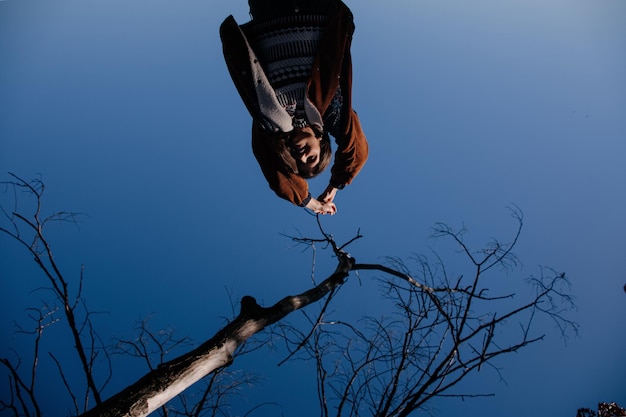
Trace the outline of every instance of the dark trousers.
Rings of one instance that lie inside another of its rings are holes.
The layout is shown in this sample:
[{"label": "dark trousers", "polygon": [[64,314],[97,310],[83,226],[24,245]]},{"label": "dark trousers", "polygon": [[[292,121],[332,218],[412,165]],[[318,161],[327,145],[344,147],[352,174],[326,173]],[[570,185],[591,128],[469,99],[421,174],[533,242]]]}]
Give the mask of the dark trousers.
[{"label": "dark trousers", "polygon": [[256,20],[264,20],[284,16],[300,14],[327,14],[332,0],[248,0],[251,17]]}]

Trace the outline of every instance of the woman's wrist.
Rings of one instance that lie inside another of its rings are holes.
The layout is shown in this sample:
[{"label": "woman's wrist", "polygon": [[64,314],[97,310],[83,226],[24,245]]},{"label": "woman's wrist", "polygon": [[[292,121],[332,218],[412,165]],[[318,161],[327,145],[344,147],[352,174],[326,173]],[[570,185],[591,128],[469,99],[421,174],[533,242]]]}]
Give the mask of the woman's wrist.
[{"label": "woman's wrist", "polygon": [[310,210],[315,211],[321,209],[322,205],[317,199],[311,197],[308,202],[304,205],[304,207]]}]

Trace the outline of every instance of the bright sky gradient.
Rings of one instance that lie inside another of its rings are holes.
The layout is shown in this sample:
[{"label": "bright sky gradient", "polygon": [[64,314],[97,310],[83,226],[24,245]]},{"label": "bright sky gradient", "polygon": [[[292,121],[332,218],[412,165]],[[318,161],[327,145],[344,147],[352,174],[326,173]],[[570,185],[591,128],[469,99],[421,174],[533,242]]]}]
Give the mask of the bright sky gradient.
[{"label": "bright sky gradient", "polygon": [[[362,262],[383,262],[385,256],[405,257],[430,251],[429,226],[438,221],[469,228],[468,240],[478,247],[494,236],[507,242],[516,228],[505,207],[515,203],[525,213],[525,226],[516,252],[524,264],[521,270],[504,277],[513,290],[523,291],[521,280],[546,265],[569,274],[579,309],[572,317],[581,324],[580,337],[563,342],[549,323],[545,324],[546,340],[499,362],[506,384],[487,371],[472,379],[473,388],[497,394],[495,398],[435,403],[442,416],[574,417],[578,407],[593,407],[600,401],[616,401],[626,407],[626,295],[622,288],[626,282],[626,4],[624,0],[396,0],[392,1],[350,0],[357,27],[353,45],[354,83],[353,100],[370,143],[370,160],[353,184],[337,195],[338,214],[322,220],[339,241],[349,240],[359,228],[365,237],[350,250]],[[89,215],[79,227],[54,225],[49,233],[65,273],[78,276],[81,263],[86,267],[85,297],[91,310],[108,313],[95,317],[103,338],[130,337],[135,322],[154,312],[154,327],[169,325],[200,342],[211,336],[231,313],[229,293],[236,299],[248,293],[267,305],[310,286],[311,253],[294,247],[281,233],[316,235],[314,218],[272,195],[250,150],[250,120],[223,63],[217,27],[231,13],[243,24],[248,18],[245,0],[0,1],[0,178],[8,180],[7,171],[30,179],[40,174],[46,185],[46,213],[68,209]],[[27,254],[7,239],[0,237],[0,356],[12,345],[24,353],[25,340],[12,337],[15,321],[25,324],[26,307],[37,306],[43,294],[29,291],[45,283]],[[234,363],[233,368],[264,373],[266,387],[254,388],[248,397],[283,403],[285,416],[303,415],[299,404],[316,404],[312,375],[303,375],[299,365],[274,368],[279,359],[266,351]],[[353,314],[380,314],[390,307],[368,308],[377,288],[373,276],[361,274],[362,286],[352,279],[342,293]],[[65,415],[67,408],[54,399],[59,392],[48,386],[42,389],[50,415]],[[134,381],[143,371],[129,367],[115,375],[114,390]],[[317,277],[331,271],[333,260],[318,252]],[[323,190],[327,176],[312,183],[314,194]],[[462,265],[451,258],[451,267],[462,274]]]}]

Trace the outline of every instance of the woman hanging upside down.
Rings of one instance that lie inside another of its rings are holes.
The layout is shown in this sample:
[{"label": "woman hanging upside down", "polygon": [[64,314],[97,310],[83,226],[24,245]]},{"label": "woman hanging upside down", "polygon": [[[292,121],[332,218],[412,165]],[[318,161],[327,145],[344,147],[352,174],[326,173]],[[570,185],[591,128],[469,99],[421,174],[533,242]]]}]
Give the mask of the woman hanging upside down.
[{"label": "woman hanging upside down", "polygon": [[[320,214],[334,214],[337,210],[334,200],[337,191],[350,184],[365,163],[368,155],[368,144],[351,101],[352,73],[350,48],[354,27],[352,13],[341,0],[249,0],[251,20],[240,26],[231,15],[222,24],[220,30],[225,60],[234,83],[253,120],[252,131],[252,146],[254,154],[270,187],[279,197]],[[332,155],[329,135],[333,136],[337,145],[328,186],[317,199],[311,196],[306,180],[322,172],[331,163]]]}]

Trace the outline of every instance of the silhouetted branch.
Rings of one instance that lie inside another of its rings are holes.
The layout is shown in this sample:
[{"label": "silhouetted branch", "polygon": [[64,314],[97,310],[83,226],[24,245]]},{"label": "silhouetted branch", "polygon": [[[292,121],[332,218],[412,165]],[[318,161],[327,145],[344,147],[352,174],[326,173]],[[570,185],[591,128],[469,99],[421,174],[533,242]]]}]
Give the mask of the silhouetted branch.
[{"label": "silhouetted branch", "polygon": [[[41,218],[41,198],[45,188],[40,180],[28,183],[13,175],[14,180],[4,184],[12,188],[14,195],[24,190],[34,198],[35,206],[30,215],[12,211],[1,209],[10,226],[0,226],[0,233],[10,237],[27,249],[46,276],[56,300],[61,304],[86,381],[84,404],[80,405],[56,356],[51,356],[73,401],[76,413],[87,406],[92,395],[97,405],[82,416],[145,416],[158,409],[163,416],[199,416],[205,413],[220,415],[229,405],[228,398],[254,379],[248,375],[232,377],[225,371],[252,336],[279,322],[278,334],[286,343],[288,354],[283,361],[303,357],[315,364],[321,416],[346,415],[407,416],[425,407],[426,403],[436,397],[466,398],[491,395],[487,393],[458,392],[459,383],[468,375],[488,365],[499,372],[492,362],[498,357],[512,353],[543,339],[544,335],[535,328],[536,317],[544,316],[554,320],[564,337],[571,330],[577,331],[577,324],[565,316],[574,306],[565,275],[544,267],[539,276],[527,279],[536,291],[529,299],[517,301],[512,293],[491,295],[483,283],[486,273],[494,274],[496,265],[507,272],[520,264],[513,252],[521,233],[523,217],[517,206],[510,210],[518,226],[510,244],[493,240],[480,250],[473,250],[463,239],[466,229],[456,230],[442,223],[435,224],[432,236],[451,240],[469,265],[468,270],[458,276],[449,273],[441,256],[434,252],[434,262],[423,256],[416,256],[417,270],[414,274],[399,258],[387,258],[386,264],[359,263],[346,251],[348,246],[362,237],[360,232],[343,244],[337,244],[333,236],[325,231],[318,215],[316,219],[321,238],[291,237],[295,243],[313,247],[312,277],[313,287],[297,295],[285,297],[270,307],[262,307],[251,295],[241,298],[239,313],[211,338],[188,352],[166,361],[173,349],[187,347],[188,339],[175,338],[172,331],[152,332],[144,321],[138,326],[138,338],[118,341],[118,353],[139,358],[147,365],[148,373],[125,389],[103,402],[94,377],[96,361],[102,353],[110,367],[109,356],[93,326],[82,296],[84,274],[82,268],[76,290],[69,292],[70,285],[59,269],[44,233],[44,226],[51,221],[77,222],[78,214],[63,212]],[[382,317],[366,317],[357,324],[329,318],[330,304],[338,301],[337,291],[352,271],[376,271],[384,299],[392,305],[392,312]],[[38,311],[33,365],[28,382],[18,371],[20,359],[15,364],[6,359],[0,361],[9,372],[10,401],[0,401],[0,407],[17,415],[40,415],[34,394],[39,346],[43,329],[52,322],[44,309]],[[335,271],[319,284],[315,284],[316,246],[331,250],[338,263]],[[317,314],[305,313],[307,330],[281,322],[289,315],[325,298]],[[519,333],[502,336],[502,329],[510,322],[519,324]],[[196,391],[178,395],[207,376]],[[171,409],[165,404],[177,397],[179,408]]]},{"label": "silhouetted branch", "polygon": [[[434,237],[452,239],[473,268],[473,273],[451,280],[440,256],[435,254],[436,262],[433,266],[424,256],[416,257],[420,270],[420,275],[410,273],[399,259],[387,258],[391,265],[354,263],[352,270],[377,271],[383,274],[387,298],[395,305],[396,319],[368,318],[367,332],[355,331],[356,327],[340,321],[316,321],[310,332],[298,339],[284,338],[297,345],[297,350],[316,363],[318,379],[318,392],[323,417],[329,414],[332,403],[339,414],[359,415],[363,409],[376,416],[408,416],[437,396],[466,398],[492,395],[488,393],[452,392],[469,373],[479,371],[486,363],[499,373],[492,363],[498,357],[512,353],[543,339],[543,334],[531,334],[536,314],[546,315],[556,321],[562,333],[577,331],[577,324],[564,316],[573,306],[573,299],[568,295],[565,275],[543,268],[540,278],[531,277],[528,281],[538,289],[534,297],[525,302],[513,304],[514,293],[487,296],[487,288],[481,286],[482,279],[495,265],[509,270],[520,264],[512,251],[519,239],[523,223],[522,213],[516,207],[510,211],[519,225],[510,244],[491,241],[485,249],[474,251],[463,240],[465,229],[457,231],[441,223],[435,226]],[[518,339],[505,343],[499,340],[502,327],[517,319],[522,327]],[[344,247],[336,244],[332,236],[322,230],[322,238],[315,239],[315,243],[325,242],[334,251]],[[350,330],[351,337],[333,330],[338,325]],[[294,238],[298,242],[310,242],[314,239]],[[504,300],[508,309],[496,307]]]},{"label": "silhouetted branch", "polygon": [[[46,277],[56,300],[63,305],[62,309],[68,328],[72,335],[74,348],[79,358],[83,374],[89,388],[88,395],[92,395],[97,404],[101,402],[100,393],[101,389],[97,385],[94,377],[93,368],[97,355],[98,350],[93,342],[97,339],[87,313],[83,319],[79,320],[77,316],[77,311],[81,301],[83,271],[82,268],[75,296],[70,293],[70,284],[61,271],[56,261],[51,247],[44,234],[46,224],[57,221],[68,222],[76,224],[80,213],[58,212],[42,219],[42,199],[45,188],[44,184],[39,178],[29,182],[11,173],[12,180],[1,183],[12,190],[15,198],[20,190],[33,198],[34,205],[28,216],[18,211],[17,198],[13,204],[14,209],[10,214],[3,207],[2,211],[12,227],[0,226],[0,234],[7,235],[30,252],[34,260]],[[38,354],[37,352],[33,363],[36,368]],[[90,345],[90,349],[86,348],[85,341]],[[108,381],[110,376],[105,381],[103,387]],[[84,403],[87,406],[88,397]]]}]

